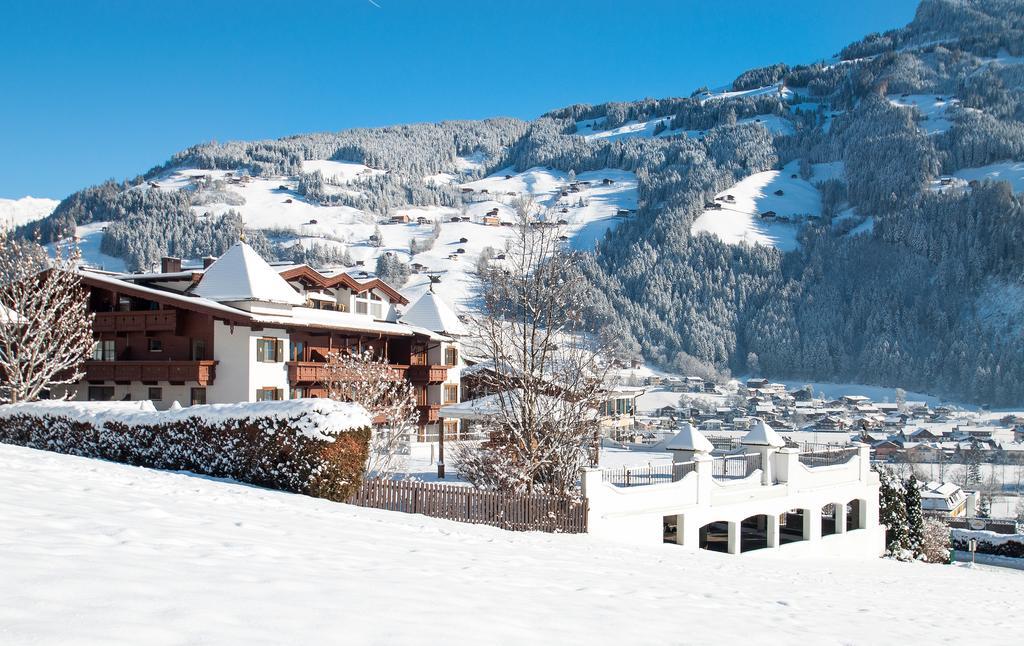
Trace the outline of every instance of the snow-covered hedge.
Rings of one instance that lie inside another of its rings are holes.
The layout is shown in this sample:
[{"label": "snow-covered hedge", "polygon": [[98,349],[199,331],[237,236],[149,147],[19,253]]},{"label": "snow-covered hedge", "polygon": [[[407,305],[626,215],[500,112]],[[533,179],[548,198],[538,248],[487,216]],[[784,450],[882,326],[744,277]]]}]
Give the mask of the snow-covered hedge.
[{"label": "snow-covered hedge", "polygon": [[978,553],[992,554],[1009,557],[1024,558],[1024,534],[1000,534],[992,531],[957,529],[952,529],[952,544],[954,549],[961,551],[967,551],[969,547],[969,542],[973,537],[977,542],[976,548]]},{"label": "snow-covered hedge", "polygon": [[347,499],[360,483],[368,451],[371,421],[362,406],[323,399],[256,403],[207,405],[157,412],[149,402],[40,402],[0,406],[0,442],[152,468],[187,471],[340,501]]}]

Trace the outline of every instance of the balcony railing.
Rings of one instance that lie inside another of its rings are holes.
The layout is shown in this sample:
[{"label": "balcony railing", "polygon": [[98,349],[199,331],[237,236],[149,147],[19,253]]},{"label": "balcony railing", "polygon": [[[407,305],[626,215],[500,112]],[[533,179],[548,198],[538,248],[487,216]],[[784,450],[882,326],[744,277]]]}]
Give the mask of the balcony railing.
[{"label": "balcony railing", "polygon": [[177,311],[172,309],[165,310],[134,311],[126,312],[102,312],[96,313],[93,325],[94,332],[146,332],[175,331],[177,320]]},{"label": "balcony railing", "polygon": [[429,404],[427,405],[421,405],[417,406],[420,413],[420,425],[436,422],[440,419],[439,413],[441,406],[440,404]]},{"label": "balcony railing", "polygon": [[656,484],[662,484],[679,481],[695,469],[695,462],[688,462],[665,465],[641,467],[622,467],[614,469],[606,469],[602,471],[602,481],[621,487],[641,486]]},{"label": "balcony railing", "polygon": [[753,454],[727,455],[713,458],[712,475],[715,479],[739,479],[748,477],[761,468],[761,456],[758,452]]},{"label": "balcony railing", "polygon": [[826,466],[831,466],[848,463],[858,452],[858,448],[854,447],[835,445],[805,445],[802,452],[798,456],[799,461],[806,466],[812,468]]},{"label": "balcony railing", "polygon": [[[328,372],[324,362],[297,361],[288,361],[287,365],[289,382],[293,384],[299,383],[314,384],[324,383],[328,377]],[[393,378],[397,380],[406,378],[409,366],[400,364],[391,364]],[[339,374],[333,377],[338,378]]]},{"label": "balcony railing", "polygon": [[213,384],[215,377],[215,368],[218,362],[213,360],[193,361],[98,361],[90,360],[85,363],[85,380],[90,382],[103,381],[128,382],[138,381],[147,382],[195,382],[203,386]]},{"label": "balcony railing", "polygon": [[447,377],[447,367],[442,365],[414,365],[409,366],[408,373],[408,378],[414,382],[443,383]]}]

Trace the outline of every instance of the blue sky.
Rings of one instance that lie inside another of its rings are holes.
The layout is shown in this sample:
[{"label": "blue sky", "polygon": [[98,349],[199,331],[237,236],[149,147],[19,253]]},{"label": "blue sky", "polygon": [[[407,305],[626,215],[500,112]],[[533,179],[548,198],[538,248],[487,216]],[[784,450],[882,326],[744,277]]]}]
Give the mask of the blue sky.
[{"label": "blue sky", "polygon": [[901,26],[912,19],[916,2],[897,0],[755,2],[708,0],[590,2],[514,0],[472,2],[371,0],[162,2],[92,1],[57,2],[1,0],[0,35],[0,197],[59,197],[103,179],[132,177],[165,160],[174,152],[200,141],[269,138],[311,131],[502,115],[529,118],[568,104],[686,95],[699,85],[722,86],[746,69],[781,61],[793,64],[825,58],[865,34]]}]

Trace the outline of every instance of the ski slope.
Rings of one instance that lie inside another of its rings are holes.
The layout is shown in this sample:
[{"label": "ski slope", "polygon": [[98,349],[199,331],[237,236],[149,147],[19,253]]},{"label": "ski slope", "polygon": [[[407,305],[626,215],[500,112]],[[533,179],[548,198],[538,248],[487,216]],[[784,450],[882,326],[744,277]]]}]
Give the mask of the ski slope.
[{"label": "ski slope", "polygon": [[5,229],[12,228],[44,218],[54,211],[60,201],[44,198],[38,198],[28,196],[18,199],[0,198],[0,231]]},{"label": "ski slope", "polygon": [[[195,644],[510,644],[797,643],[858,644],[899,643],[1016,643],[1024,625],[1019,609],[1024,573],[1010,569],[897,563],[892,561],[790,560],[781,551],[742,556],[687,551],[673,545],[642,548],[601,542],[587,536],[519,533],[345,505],[178,473],[161,472],[0,444],[0,641],[10,644],[190,645]],[[955,590],[956,599],[984,602],[984,630],[935,600]]]},{"label": "ski slope", "polygon": [[[691,234],[696,235],[703,234],[714,235],[727,244],[737,244],[744,243],[771,246],[785,252],[798,248],[798,225],[791,222],[766,221],[759,215],[768,211],[774,211],[780,217],[796,220],[805,216],[821,216],[821,196],[813,184],[799,177],[799,162],[795,160],[782,169],[756,173],[743,179],[728,189],[719,193],[716,197],[734,196],[735,202],[720,201],[721,210],[707,209],[697,217],[691,227]],[[774,194],[780,190],[784,193],[780,196]]]}]

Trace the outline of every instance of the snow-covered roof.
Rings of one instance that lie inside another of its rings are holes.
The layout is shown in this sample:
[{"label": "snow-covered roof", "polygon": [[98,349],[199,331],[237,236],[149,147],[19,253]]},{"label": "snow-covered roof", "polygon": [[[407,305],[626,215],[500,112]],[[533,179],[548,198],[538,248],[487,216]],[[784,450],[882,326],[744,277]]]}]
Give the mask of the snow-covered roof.
[{"label": "snow-covered roof", "polygon": [[465,335],[468,331],[465,325],[460,321],[452,308],[438,295],[431,291],[427,291],[403,314],[400,320],[404,323],[424,328],[436,332],[456,336]]},{"label": "snow-covered roof", "polygon": [[682,423],[680,430],[665,446],[666,450],[688,450],[698,452],[709,453],[713,451],[714,447],[709,440],[689,423]]},{"label": "snow-covered roof", "polygon": [[785,441],[767,424],[762,420],[758,420],[743,439],[742,443],[748,445],[757,445],[779,447],[785,446]]},{"label": "snow-covered roof", "polygon": [[240,241],[233,246],[208,268],[194,291],[196,295],[220,302],[256,301],[260,302],[302,305],[306,300],[290,286],[258,253],[245,243]]}]

